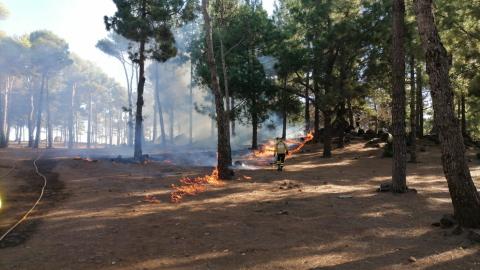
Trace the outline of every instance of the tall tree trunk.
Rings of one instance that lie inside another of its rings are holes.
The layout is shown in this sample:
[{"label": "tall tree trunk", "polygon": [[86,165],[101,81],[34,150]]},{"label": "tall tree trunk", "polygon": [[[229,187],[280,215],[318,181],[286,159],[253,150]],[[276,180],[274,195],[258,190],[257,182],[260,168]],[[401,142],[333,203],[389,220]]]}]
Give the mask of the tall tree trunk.
[{"label": "tall tree trunk", "polygon": [[348,112],[349,122],[349,126],[353,128],[356,127],[355,123],[353,110],[352,105],[352,98],[349,96],[347,99]]},{"label": "tall tree trunk", "polygon": [[326,158],[330,158],[332,155],[332,113],[329,111],[325,111],[323,112],[324,122],[324,129],[323,136],[324,148],[323,157]]},{"label": "tall tree trunk", "polygon": [[15,125],[15,138],[14,142],[18,142],[20,139],[19,140],[20,132],[19,125]]},{"label": "tall tree trunk", "polygon": [[130,91],[128,97],[129,108],[128,109],[128,119],[127,128],[128,126],[127,135],[127,142],[128,146],[133,146],[134,142],[134,127],[133,106],[133,79],[135,72],[136,68],[136,64],[132,62],[131,70],[130,85]]},{"label": "tall tree trunk", "polygon": [[466,157],[465,156],[465,149],[460,129],[453,108],[453,93],[449,76],[449,72],[450,66],[447,52],[442,43],[436,27],[432,10],[432,0],[414,0],[414,8],[423,48],[425,52],[427,65],[427,73],[429,74],[432,100],[434,112],[434,120],[438,128],[441,147],[443,168],[448,184],[450,195],[452,199],[455,217],[462,226],[480,228],[480,197],[470,174]]},{"label": "tall tree trunk", "polygon": [[321,142],[320,125],[320,112],[321,114],[320,107],[320,92],[318,78],[317,69],[314,65],[312,74],[313,76],[313,90],[315,98],[315,106],[314,127],[314,137],[313,142],[317,143]]},{"label": "tall tree trunk", "polygon": [[315,95],[314,115],[314,137],[313,141],[318,144],[321,140],[320,127],[320,112],[318,99],[318,95]]},{"label": "tall tree trunk", "polygon": [[[119,58],[120,62],[121,62],[126,80],[127,86],[128,106],[129,127],[128,132],[128,145],[131,146],[133,145],[133,104],[132,97],[133,93],[132,80],[129,76],[127,69],[126,62],[123,58]],[[133,75],[133,68],[135,64],[133,62],[132,64],[132,77]]]},{"label": "tall tree trunk", "polygon": [[4,94],[3,103],[3,111],[2,124],[1,139],[0,146],[3,147],[7,147],[9,142],[9,100],[11,88],[13,87],[14,79],[12,76],[7,76]]},{"label": "tall tree trunk", "polygon": [[311,72],[307,71],[306,76],[305,99],[305,113],[304,117],[305,121],[305,134],[308,134],[310,131],[310,100],[309,96],[310,78],[310,73]]},{"label": "tall tree trunk", "polygon": [[164,147],[166,144],[166,135],[165,128],[164,119],[161,101],[160,98],[160,87],[159,78],[158,63],[156,63],[155,66],[155,90],[154,88],[155,94],[155,99],[157,106],[158,113],[160,122],[161,142],[161,143]]},{"label": "tall tree trunk", "polygon": [[169,117],[169,138],[170,142],[173,146],[174,142],[174,131],[175,119],[174,115],[175,111],[174,109],[174,105],[171,105],[169,109],[170,110]]},{"label": "tall tree trunk", "polygon": [[6,138],[6,143],[5,141],[7,148],[9,144],[9,142],[11,129],[11,125],[9,120],[7,120]]},{"label": "tall tree trunk", "polygon": [[405,26],[404,22],[405,18],[405,5],[404,0],[394,0],[393,9],[393,53],[392,66],[393,80],[392,103],[393,158],[392,163],[392,191],[396,193],[402,193],[407,192],[406,175],[406,143],[405,138],[406,134],[405,129],[405,107],[406,103],[405,86],[405,48],[404,44],[405,40]]},{"label": "tall tree trunk", "polygon": [[[221,36],[220,38],[220,52],[222,69],[224,85],[225,101],[226,106],[226,110],[225,112],[229,119],[231,109],[229,99],[230,101],[230,95],[228,81],[228,74],[227,69],[224,52],[224,46],[223,41]],[[230,119],[228,124],[230,130]],[[222,9],[222,17],[223,15],[223,7]],[[223,2],[222,0],[222,4],[223,6]]]},{"label": "tall tree trunk", "polygon": [[62,138],[63,146],[66,147],[68,146],[68,140],[67,142],[68,134],[68,122],[65,122],[64,125],[62,133]]},{"label": "tall tree trunk", "polygon": [[193,143],[193,111],[194,107],[193,102],[193,82],[194,84],[193,75],[193,65],[191,60],[190,62],[190,76],[189,95],[189,144],[192,145]]},{"label": "tall tree trunk", "polygon": [[379,126],[379,122],[378,118],[379,120],[378,111],[378,107],[375,101],[374,100],[373,105],[375,113],[374,119],[375,118],[374,130],[376,134],[378,134]]},{"label": "tall tree trunk", "polygon": [[[143,109],[144,101],[143,96],[145,81],[145,50],[146,40],[142,40],[140,43],[139,54],[139,76],[137,92],[136,114],[135,117],[135,132],[134,155],[134,160],[141,160],[143,157],[142,148],[143,132]],[[145,19],[147,15],[146,10],[145,1],[142,2],[141,13],[142,19]]]},{"label": "tall tree trunk", "polygon": [[220,179],[230,179],[232,174],[230,167],[232,163],[229,128],[229,118],[225,111],[223,104],[224,102],[222,94],[220,90],[219,80],[218,77],[213,44],[211,20],[208,12],[209,4],[209,0],[202,0],[202,10],[204,21],[204,26],[206,34],[207,54],[207,61],[211,78],[211,88],[215,98],[216,117],[217,125],[217,148],[218,156],[217,154],[218,165],[217,167]]},{"label": "tall tree trunk", "polygon": [[22,126],[24,125],[20,126],[19,131],[19,138],[18,142],[19,146],[21,144],[24,130],[23,131],[24,126]]},{"label": "tall tree trunk", "polygon": [[336,120],[337,124],[335,128],[339,130],[335,131],[338,132],[338,137],[339,135],[337,147],[340,148],[344,148],[345,146],[345,131],[347,127],[346,125],[347,125],[345,118],[347,111],[346,107],[345,106],[345,101],[341,101],[339,108],[337,112]]},{"label": "tall tree trunk", "polygon": [[254,150],[258,149],[258,118],[255,112],[251,114],[252,120],[252,150]]},{"label": "tall tree trunk", "polygon": [[6,113],[4,104],[6,99],[6,93],[8,90],[9,80],[8,76],[6,80],[5,79],[5,84],[2,92],[0,98],[0,116],[1,120],[0,125],[0,148],[4,148],[6,147],[5,138],[6,138],[4,121]]},{"label": "tall tree trunk", "polygon": [[284,80],[283,90],[282,97],[282,139],[284,140],[286,139],[287,131],[287,116],[288,118],[287,111],[287,106],[288,106],[286,98],[287,84],[287,77],[285,77]]},{"label": "tall tree trunk", "polygon": [[108,128],[109,130],[108,121],[108,113],[109,112],[105,111],[104,116],[104,133],[103,131],[104,138],[104,142],[105,146],[108,145]]},{"label": "tall tree trunk", "polygon": [[[461,97],[459,96],[457,96],[457,119],[461,119]],[[463,130],[462,133],[463,135]]]},{"label": "tall tree trunk", "polygon": [[89,98],[88,113],[87,132],[87,148],[89,148],[91,147],[92,139],[92,121],[93,107],[93,103],[92,94],[90,90],[89,94]]},{"label": "tall tree trunk", "polygon": [[71,88],[70,107],[69,117],[68,124],[68,149],[72,149],[74,144],[74,118],[74,109],[76,89],[76,83],[73,83]]},{"label": "tall tree trunk", "polygon": [[37,110],[36,129],[36,133],[33,148],[38,148],[39,146],[41,134],[41,122],[42,118],[43,102],[44,89],[45,85],[45,81],[46,79],[44,75],[42,75],[41,80],[41,86],[39,95],[38,100]]},{"label": "tall tree trunk", "polygon": [[466,100],[465,95],[462,91],[460,98],[461,108],[461,126],[462,136],[465,138],[469,137],[468,136],[466,118]]},{"label": "tall tree trunk", "polygon": [[[231,136],[234,137],[236,136],[236,131],[235,114],[234,116],[231,112],[231,119],[230,117],[231,123]],[[230,101],[231,99],[231,104],[230,109],[234,111],[235,107],[235,100],[233,96],[231,96]]]},{"label": "tall tree trunk", "polygon": [[53,129],[51,121],[50,99],[49,90],[49,82],[47,78],[46,85],[46,99],[47,119],[47,134],[48,132],[47,141],[47,148],[52,148],[53,146]]},{"label": "tall tree trunk", "polygon": [[417,65],[416,74],[417,83],[416,87],[417,93],[416,102],[417,104],[416,109],[417,115],[416,119],[417,123],[417,135],[419,138],[423,138],[424,134],[423,117],[423,78],[421,65]]},{"label": "tall tree trunk", "polygon": [[98,117],[98,109],[96,104],[94,105],[93,116],[93,125],[92,132],[93,144],[95,148],[96,148],[98,141],[98,134],[99,130],[98,126],[99,122]]},{"label": "tall tree trunk", "polygon": [[80,133],[79,128],[80,130],[79,125],[78,121],[79,122],[78,118],[77,117],[75,120],[74,134],[75,132],[75,139],[74,143],[78,143],[80,142],[79,139],[80,134],[78,133]]},{"label": "tall tree trunk", "polygon": [[28,118],[28,147],[33,147],[34,141],[34,131],[35,125],[34,121],[35,115],[34,96],[33,89],[30,89],[31,93],[32,92],[30,96],[30,110]]},{"label": "tall tree trunk", "polygon": [[117,120],[116,135],[116,144],[118,147],[121,143],[122,133],[121,123],[122,115],[120,112],[120,116]]},{"label": "tall tree trunk", "polygon": [[416,111],[416,99],[415,101],[416,93],[415,68],[415,58],[412,53],[410,60],[410,116],[410,162],[414,163],[417,161],[416,154],[416,118],[417,114]]},{"label": "tall tree trunk", "polygon": [[[332,118],[334,111],[328,107],[333,106],[337,104],[325,104],[322,110],[324,118],[324,135],[323,139],[324,145],[324,150],[323,157],[327,158],[331,157],[332,153]],[[333,89],[333,84],[334,78],[333,73],[336,60],[339,53],[339,48],[334,48],[329,50],[329,54],[326,65],[325,75],[322,82],[324,87],[325,94],[326,98],[331,97]]]},{"label": "tall tree trunk", "polygon": [[[157,124],[158,120],[157,118],[158,116],[157,103],[155,98],[154,101],[155,99],[154,103],[153,116],[154,114],[153,123],[152,141],[153,144],[157,143],[156,142],[156,140],[158,136],[157,133]],[[155,96],[155,93],[154,94]]]},{"label": "tall tree trunk", "polygon": [[113,125],[113,113],[110,109],[109,114],[109,146],[113,146],[113,128],[114,130]]}]

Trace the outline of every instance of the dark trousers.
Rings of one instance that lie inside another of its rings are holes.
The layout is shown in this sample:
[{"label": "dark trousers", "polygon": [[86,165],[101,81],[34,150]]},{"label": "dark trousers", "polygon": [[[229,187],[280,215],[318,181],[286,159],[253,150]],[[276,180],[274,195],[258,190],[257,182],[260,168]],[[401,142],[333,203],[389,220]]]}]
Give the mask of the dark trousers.
[{"label": "dark trousers", "polygon": [[279,164],[283,166],[284,162],[285,162],[285,158],[286,154],[277,154],[277,164]]}]

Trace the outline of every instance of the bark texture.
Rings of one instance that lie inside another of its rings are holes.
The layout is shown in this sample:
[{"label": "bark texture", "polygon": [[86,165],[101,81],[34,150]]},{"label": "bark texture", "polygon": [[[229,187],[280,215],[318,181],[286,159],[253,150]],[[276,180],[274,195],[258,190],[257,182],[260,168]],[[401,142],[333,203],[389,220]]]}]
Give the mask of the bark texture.
[{"label": "bark texture", "polygon": [[404,0],[394,0],[393,7],[393,54],[392,65],[393,80],[392,103],[392,121],[393,149],[392,172],[392,191],[396,193],[403,193],[407,191],[406,176],[406,152],[405,109],[406,102],[405,87],[405,47],[404,43],[405,39],[405,5]]},{"label": "bark texture", "polygon": [[135,127],[134,150],[134,160],[141,160],[143,156],[142,150],[143,132],[142,133],[143,125],[143,109],[144,101],[143,96],[145,81],[145,41],[140,42],[139,57],[139,78],[137,92],[137,98],[135,120]]},{"label": "bark texture", "polygon": [[416,119],[417,115],[416,110],[416,92],[415,69],[415,58],[412,53],[410,60],[410,144],[410,162],[414,163],[417,161],[416,150]]},{"label": "bark texture", "polygon": [[217,149],[218,153],[217,158],[217,167],[220,179],[230,179],[232,175],[230,167],[232,163],[230,140],[228,115],[225,113],[223,96],[220,90],[219,78],[217,72],[216,61],[214,55],[211,20],[208,12],[209,4],[209,0],[202,0],[202,13],[203,13],[206,42],[207,46],[207,63],[209,68],[211,81],[211,89],[214,95],[215,101],[217,132]]},{"label": "bark texture", "polygon": [[442,162],[444,173],[446,177],[454,209],[454,215],[460,224],[466,227],[480,228],[480,198],[469,171],[468,164],[465,155],[465,149],[461,132],[459,125],[458,120],[455,116],[454,105],[454,97],[449,76],[450,65],[446,50],[441,41],[435,22],[432,10],[432,0],[414,0],[414,8],[417,20],[417,24],[426,58],[427,70],[430,80],[431,93],[434,112],[434,120],[438,131],[442,154]]}]

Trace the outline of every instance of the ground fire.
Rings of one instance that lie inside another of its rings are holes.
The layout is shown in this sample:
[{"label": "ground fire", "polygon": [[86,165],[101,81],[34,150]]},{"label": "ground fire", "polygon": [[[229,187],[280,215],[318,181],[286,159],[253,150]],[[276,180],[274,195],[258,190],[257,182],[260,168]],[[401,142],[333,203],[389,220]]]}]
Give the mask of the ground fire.
[{"label": "ground fire", "polygon": [[182,201],[183,197],[189,195],[193,196],[206,191],[207,189],[207,185],[217,186],[223,186],[224,182],[219,179],[218,174],[218,170],[215,168],[212,174],[201,177],[192,178],[186,177],[180,180],[181,185],[172,185],[173,190],[171,193],[171,202],[178,203]]},{"label": "ground fire", "polygon": [[[180,180],[180,185],[172,185],[173,190],[170,197],[172,203],[180,203],[185,196],[193,196],[206,191],[208,185],[215,186],[223,186],[224,182],[219,179],[218,174],[218,170],[215,168],[211,175],[207,175],[202,177],[191,178],[185,177]],[[250,155],[245,159],[263,159],[272,156],[274,152],[275,143],[274,140],[270,140],[262,146],[262,150],[257,151],[253,151],[252,155]],[[289,139],[285,142],[289,145],[297,145],[293,149],[289,151],[289,157],[296,153],[300,152],[303,147],[310,141],[314,138],[312,133],[308,133],[301,141]],[[251,177],[244,176],[244,179],[251,180]]]}]

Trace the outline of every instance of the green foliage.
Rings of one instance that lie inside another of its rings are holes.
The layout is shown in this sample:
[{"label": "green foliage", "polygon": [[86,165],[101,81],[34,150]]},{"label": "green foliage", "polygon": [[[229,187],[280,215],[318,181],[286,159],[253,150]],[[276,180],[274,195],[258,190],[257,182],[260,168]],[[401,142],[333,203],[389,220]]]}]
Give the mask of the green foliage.
[{"label": "green foliage", "polygon": [[30,34],[29,39],[31,46],[31,58],[30,60],[33,67],[36,71],[48,77],[55,74],[68,65],[72,64],[72,60],[69,58],[70,54],[68,45],[65,41],[49,31],[37,31]]},{"label": "green foliage", "polygon": [[[187,20],[193,19],[193,12],[195,8],[195,2],[191,0],[184,1],[174,0],[114,0],[117,10],[114,16],[110,17],[105,16],[104,21],[108,31],[112,30],[125,38],[134,42],[147,44],[145,51],[146,58],[150,58],[160,62],[164,62],[170,58],[176,55],[175,41],[171,28]],[[139,56],[138,51],[131,51],[130,57],[134,61],[139,61]],[[108,46],[103,48],[110,49],[107,44],[103,43],[99,46]]]}]

